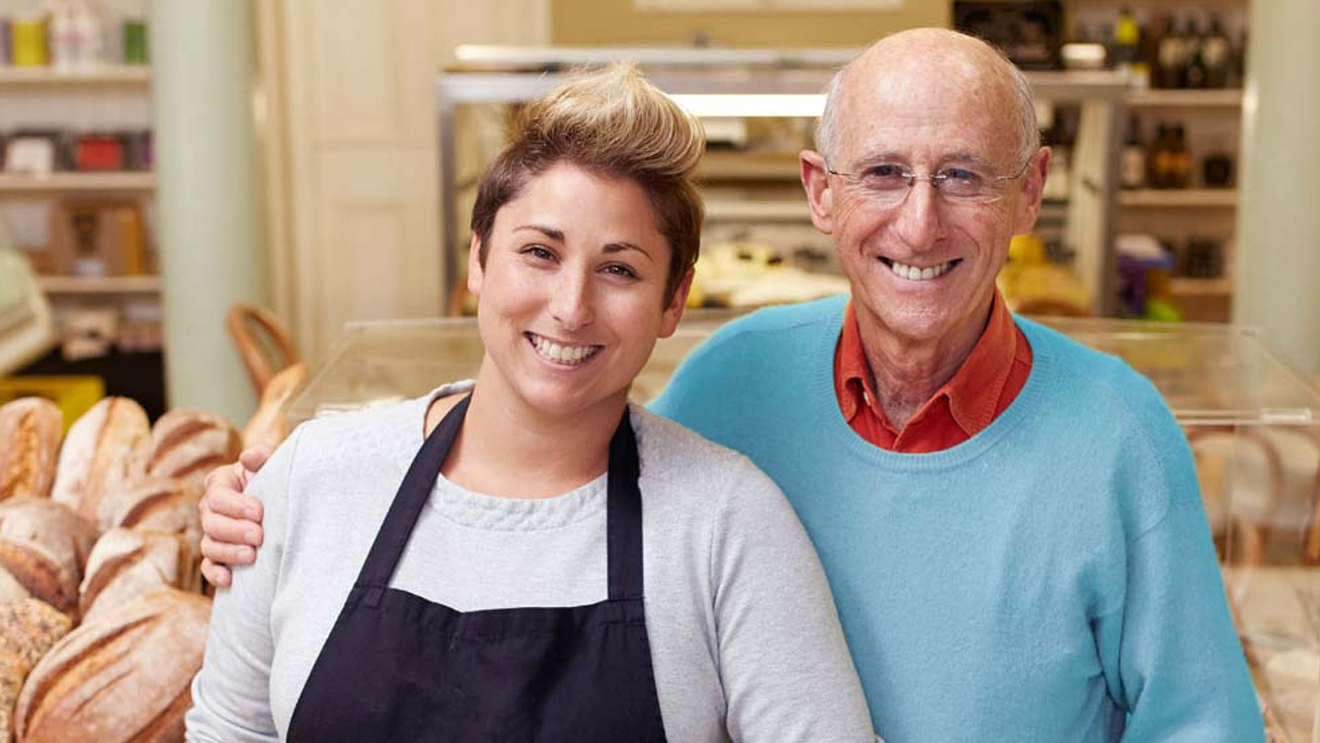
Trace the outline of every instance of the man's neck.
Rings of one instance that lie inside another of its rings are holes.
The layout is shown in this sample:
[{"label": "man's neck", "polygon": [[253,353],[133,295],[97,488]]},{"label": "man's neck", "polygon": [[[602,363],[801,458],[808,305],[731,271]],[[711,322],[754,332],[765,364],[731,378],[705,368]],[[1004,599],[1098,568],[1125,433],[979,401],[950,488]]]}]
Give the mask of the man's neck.
[{"label": "man's neck", "polygon": [[937,339],[912,339],[893,332],[859,306],[857,315],[861,340],[871,377],[872,388],[878,397],[878,403],[893,426],[899,430],[945,385],[954,377],[985,332],[993,307],[993,296],[982,313],[977,313],[981,321],[969,323]]}]

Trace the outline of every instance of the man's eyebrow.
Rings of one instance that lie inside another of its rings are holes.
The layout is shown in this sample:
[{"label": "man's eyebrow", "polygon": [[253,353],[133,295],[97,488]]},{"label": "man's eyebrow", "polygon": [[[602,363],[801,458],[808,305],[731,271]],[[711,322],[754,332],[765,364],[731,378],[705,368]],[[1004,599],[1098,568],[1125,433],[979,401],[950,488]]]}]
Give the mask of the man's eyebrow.
[{"label": "man's eyebrow", "polygon": [[994,169],[994,165],[981,155],[968,151],[960,151],[944,156],[941,160],[942,163],[964,163],[986,168]]},{"label": "man's eyebrow", "polygon": [[541,225],[529,224],[527,225],[521,225],[514,228],[515,232],[521,230],[531,230],[539,232],[551,239],[563,243],[564,237],[563,231]]},{"label": "man's eyebrow", "polygon": [[654,259],[649,252],[639,246],[625,242],[612,242],[605,244],[603,253],[610,254],[630,250],[639,252],[650,261],[654,263]]}]

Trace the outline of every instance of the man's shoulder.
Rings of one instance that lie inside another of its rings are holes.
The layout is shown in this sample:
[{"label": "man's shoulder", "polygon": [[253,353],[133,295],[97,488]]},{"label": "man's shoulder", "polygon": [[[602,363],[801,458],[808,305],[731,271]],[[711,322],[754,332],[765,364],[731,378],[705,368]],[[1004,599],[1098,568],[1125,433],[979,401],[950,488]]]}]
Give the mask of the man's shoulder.
[{"label": "man's shoulder", "polygon": [[717,329],[694,350],[689,361],[717,356],[722,363],[728,363],[733,356],[772,357],[793,347],[795,354],[802,344],[812,345],[820,342],[824,335],[836,334],[847,299],[845,294],[810,302],[763,308],[730,321]]},{"label": "man's shoulder", "polygon": [[1044,363],[1054,367],[1053,380],[1061,399],[1069,401],[1092,416],[1112,414],[1127,418],[1145,428],[1152,426],[1167,431],[1173,416],[1163,396],[1150,380],[1119,357],[1099,351],[1059,331],[1022,317],[1014,317],[1031,346],[1035,363]]}]

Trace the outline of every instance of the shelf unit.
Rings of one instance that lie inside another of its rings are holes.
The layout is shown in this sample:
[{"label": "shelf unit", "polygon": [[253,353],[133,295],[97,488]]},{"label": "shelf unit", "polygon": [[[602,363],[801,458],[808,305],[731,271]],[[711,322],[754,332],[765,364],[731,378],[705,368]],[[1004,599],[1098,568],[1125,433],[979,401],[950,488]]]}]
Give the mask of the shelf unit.
[{"label": "shelf unit", "polygon": [[161,281],[159,275],[83,277],[75,276],[38,276],[38,284],[44,292],[54,295],[110,295],[133,294],[155,294],[161,291]]},{"label": "shelf unit", "polygon": [[65,172],[61,171],[39,176],[8,173],[0,174],[0,192],[21,193],[32,193],[49,192],[57,194],[67,192],[141,192],[154,190],[156,183],[155,173],[149,172],[118,171],[94,172]]},{"label": "shelf unit", "polygon": [[96,67],[61,70],[49,67],[0,67],[0,88],[11,87],[104,86],[118,86],[149,87],[151,80],[150,69],[145,66],[108,65]]},{"label": "shelf unit", "polygon": [[1239,89],[1149,89],[1128,92],[1124,97],[1124,102],[1130,109],[1192,109],[1197,108],[1220,109],[1235,109],[1240,107],[1243,99],[1243,91]]},{"label": "shelf unit", "polygon": [[1173,208],[1235,208],[1237,204],[1237,191],[1233,189],[1139,189],[1119,192],[1119,204],[1124,207]]},{"label": "shelf unit", "polygon": [[[461,261],[459,178],[456,125],[458,106],[473,104],[514,104],[532,100],[568,79],[563,70],[586,64],[600,64],[605,58],[638,62],[651,81],[683,103],[682,96],[735,96],[759,102],[774,95],[794,98],[794,113],[760,113],[773,118],[801,118],[816,115],[802,110],[801,99],[814,96],[818,114],[827,84],[838,66],[850,60],[857,50],[739,50],[731,60],[729,50],[663,49],[503,49],[484,47],[478,56],[460,48],[458,58],[470,68],[441,72],[435,83],[441,210],[442,308],[448,308]],[[1107,314],[1117,269],[1111,247],[1117,226],[1117,174],[1126,78],[1117,72],[1034,72],[1026,74],[1039,100],[1082,104],[1085,136],[1079,135],[1079,148],[1085,154],[1073,164],[1079,186],[1068,205],[1051,208],[1051,215],[1066,216],[1070,241],[1075,251],[1074,270],[1097,302],[1096,313]],[[704,181],[797,183],[799,169],[796,153],[769,155],[714,150],[706,154],[696,174]],[[708,200],[708,221],[743,219],[811,230],[806,204],[797,186],[795,199],[762,200],[720,197]]]}]

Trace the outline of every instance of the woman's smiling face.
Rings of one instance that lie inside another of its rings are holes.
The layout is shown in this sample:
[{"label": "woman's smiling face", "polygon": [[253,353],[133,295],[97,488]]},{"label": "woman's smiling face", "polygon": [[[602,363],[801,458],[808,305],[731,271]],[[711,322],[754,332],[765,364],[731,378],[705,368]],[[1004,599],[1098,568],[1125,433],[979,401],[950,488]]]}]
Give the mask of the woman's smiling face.
[{"label": "woman's smiling face", "polygon": [[672,335],[680,319],[689,283],[686,279],[668,303],[665,294],[671,249],[658,227],[656,215],[645,190],[631,179],[604,176],[561,162],[534,176],[496,214],[483,267],[475,238],[469,256],[468,288],[478,299],[478,324],[485,349],[482,380],[495,380],[533,411],[555,415],[568,415],[625,403],[632,380],[647,362],[658,338]]}]

